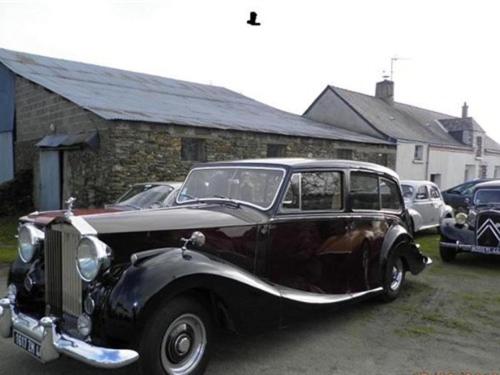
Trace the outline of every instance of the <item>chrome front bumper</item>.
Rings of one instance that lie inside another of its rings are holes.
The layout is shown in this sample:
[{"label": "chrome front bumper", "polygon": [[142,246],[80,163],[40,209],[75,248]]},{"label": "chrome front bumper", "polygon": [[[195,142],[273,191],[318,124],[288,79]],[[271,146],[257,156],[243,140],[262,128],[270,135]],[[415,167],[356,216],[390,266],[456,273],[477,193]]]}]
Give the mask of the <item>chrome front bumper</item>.
[{"label": "chrome front bumper", "polygon": [[458,240],[454,243],[444,242],[440,242],[441,247],[449,248],[453,249],[457,251],[478,253],[492,255],[500,255],[500,248],[494,247],[489,247],[472,245],[460,243]]},{"label": "chrome front bumper", "polygon": [[12,336],[13,329],[30,338],[40,344],[40,360],[45,363],[58,359],[61,354],[66,355],[89,365],[101,368],[112,369],[123,367],[128,365],[138,360],[139,356],[137,352],[131,350],[111,349],[94,346],[65,334],[57,332],[57,326],[56,319],[49,317],[44,317],[39,321],[21,313],[16,313],[14,306],[8,298],[0,299],[0,336],[4,338],[8,338]]}]

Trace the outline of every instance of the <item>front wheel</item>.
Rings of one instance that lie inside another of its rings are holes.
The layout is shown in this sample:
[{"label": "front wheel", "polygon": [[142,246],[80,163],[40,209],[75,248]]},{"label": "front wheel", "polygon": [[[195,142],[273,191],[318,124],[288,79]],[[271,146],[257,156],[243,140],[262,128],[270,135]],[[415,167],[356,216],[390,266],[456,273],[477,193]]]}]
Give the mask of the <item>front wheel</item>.
[{"label": "front wheel", "polygon": [[194,298],[181,296],[169,301],[157,309],[148,320],[141,337],[139,348],[140,359],[139,366],[143,375],[198,375],[203,374],[208,362],[212,331],[212,319],[206,308]]},{"label": "front wheel", "polygon": [[449,263],[456,259],[457,251],[451,248],[440,246],[439,251],[440,249],[440,256],[443,262]]},{"label": "front wheel", "polygon": [[398,297],[403,284],[405,279],[405,274],[404,265],[402,259],[398,256],[393,255],[388,259],[385,271],[383,286],[383,292],[382,297],[384,301],[389,302],[394,300]]}]

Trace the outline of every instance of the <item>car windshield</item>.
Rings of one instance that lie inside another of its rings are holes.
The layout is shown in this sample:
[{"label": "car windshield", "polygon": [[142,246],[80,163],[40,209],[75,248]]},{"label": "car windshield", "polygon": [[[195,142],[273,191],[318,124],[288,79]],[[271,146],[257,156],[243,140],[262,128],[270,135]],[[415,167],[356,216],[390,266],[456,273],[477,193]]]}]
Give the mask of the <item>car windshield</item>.
[{"label": "car windshield", "polygon": [[267,209],[271,207],[275,199],[284,176],[284,170],[278,169],[250,168],[246,167],[216,167],[212,168],[207,168],[193,169],[188,176],[177,197],[177,203],[182,203],[200,200],[219,199],[224,199],[247,203],[262,209]]},{"label": "car windshield", "polygon": [[157,206],[163,206],[163,204],[168,195],[172,192],[173,188],[168,185],[157,185],[148,184],[144,185],[136,185],[130,188],[123,196],[119,198],[115,204],[117,206],[124,206],[139,209],[151,208]]},{"label": "car windshield", "polygon": [[476,192],[476,193],[474,197],[474,204],[477,205],[485,205],[500,204],[500,189],[481,189]]},{"label": "car windshield", "polygon": [[403,193],[403,197],[406,198],[412,198],[415,190],[413,186],[403,184],[401,186]]}]

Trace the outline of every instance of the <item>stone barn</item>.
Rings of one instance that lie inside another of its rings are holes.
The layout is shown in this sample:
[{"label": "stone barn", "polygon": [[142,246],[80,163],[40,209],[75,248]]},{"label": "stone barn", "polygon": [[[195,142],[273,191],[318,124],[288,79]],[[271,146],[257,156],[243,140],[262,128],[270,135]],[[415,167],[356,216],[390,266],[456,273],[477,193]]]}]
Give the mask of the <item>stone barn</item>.
[{"label": "stone barn", "polygon": [[193,163],[244,158],[287,157],[343,158],[370,161],[394,168],[396,157],[395,145],[378,137],[364,135],[282,111],[225,88],[46,57],[0,49],[0,183],[14,179],[25,171],[33,171],[33,204],[38,209],[58,209],[69,196],[77,197],[78,206],[99,206],[112,201],[132,183],[162,180],[182,180]]}]

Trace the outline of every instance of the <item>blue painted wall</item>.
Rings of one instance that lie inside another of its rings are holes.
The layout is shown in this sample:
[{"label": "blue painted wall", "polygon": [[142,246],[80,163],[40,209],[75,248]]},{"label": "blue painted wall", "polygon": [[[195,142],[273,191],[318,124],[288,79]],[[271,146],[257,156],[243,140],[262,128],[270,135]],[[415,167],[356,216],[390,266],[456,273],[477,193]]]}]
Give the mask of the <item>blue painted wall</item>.
[{"label": "blue painted wall", "polygon": [[15,75],[2,64],[0,64],[0,183],[11,180],[14,176],[14,133],[15,97]]}]

